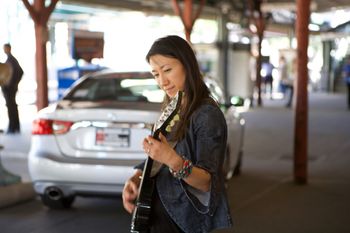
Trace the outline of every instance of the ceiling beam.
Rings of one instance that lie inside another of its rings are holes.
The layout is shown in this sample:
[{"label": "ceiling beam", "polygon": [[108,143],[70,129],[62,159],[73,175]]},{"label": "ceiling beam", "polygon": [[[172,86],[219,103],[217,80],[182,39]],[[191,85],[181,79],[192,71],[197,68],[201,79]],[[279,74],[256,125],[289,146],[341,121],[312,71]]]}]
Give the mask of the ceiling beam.
[{"label": "ceiling beam", "polygon": [[[69,4],[83,5],[85,6],[98,7],[102,9],[107,9],[109,10],[113,9],[118,10],[122,10],[141,11],[147,14],[153,14],[157,15],[162,14],[171,15],[175,15],[172,4],[172,0],[120,0],[116,1],[106,0],[61,0],[62,3]],[[211,19],[216,18],[219,13],[220,13],[218,9],[214,7],[206,5],[204,6],[201,14],[201,18],[207,18]]]}]

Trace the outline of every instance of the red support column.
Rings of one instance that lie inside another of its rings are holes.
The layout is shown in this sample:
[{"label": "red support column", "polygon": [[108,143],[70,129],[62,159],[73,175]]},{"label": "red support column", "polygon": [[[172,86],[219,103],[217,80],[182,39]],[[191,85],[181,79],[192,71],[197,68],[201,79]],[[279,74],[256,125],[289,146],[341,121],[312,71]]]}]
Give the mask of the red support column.
[{"label": "red support column", "polygon": [[192,0],[188,0],[184,1],[183,17],[183,21],[185,29],[186,39],[187,41],[191,41],[191,33],[193,28],[194,22],[192,19],[193,4]]},{"label": "red support column", "polygon": [[34,22],[36,42],[36,53],[35,57],[36,61],[36,69],[37,91],[37,98],[36,103],[38,111],[39,110],[47,106],[48,106],[48,97],[47,74],[47,64],[46,43],[48,40],[48,34],[47,23],[50,15],[54,9],[58,1],[59,0],[51,0],[49,6],[45,7],[45,0],[34,0],[33,6],[26,0],[22,0],[22,1],[29,12]]},{"label": "red support column", "polygon": [[308,75],[307,65],[308,59],[307,52],[309,31],[308,29],[310,13],[310,0],[297,0],[297,16],[296,25],[297,47],[297,74],[296,97],[295,122],[294,139],[294,181],[299,184],[307,184],[307,170],[308,136],[307,138],[308,130],[308,95],[307,91]]},{"label": "red support column", "polygon": [[47,71],[47,63],[46,42],[48,33],[47,30],[46,24],[44,25],[37,23],[35,23],[34,28],[35,26],[36,44],[36,52],[35,56],[36,62],[36,74],[37,86],[36,101],[37,109],[39,110],[47,106],[48,106],[48,87],[47,82],[48,84]]},{"label": "red support column", "polygon": [[262,62],[262,53],[261,55],[262,49],[262,43],[264,35],[265,27],[265,20],[263,17],[261,11],[259,14],[259,18],[257,19],[256,20],[257,33],[258,39],[258,55],[256,63],[256,84],[258,92],[258,96],[257,103],[258,106],[262,106],[261,90],[261,86],[262,80],[260,70],[261,72]]},{"label": "red support column", "polygon": [[253,32],[257,35],[258,39],[258,54],[256,62],[256,76],[255,85],[257,88],[258,94],[257,105],[262,107],[261,86],[262,80],[260,70],[261,72],[262,62],[262,56],[261,51],[262,45],[262,41],[264,37],[264,34],[266,26],[266,21],[262,12],[261,9],[262,0],[249,0],[248,3],[249,8],[250,12],[250,16],[249,21],[252,21],[256,27],[256,32]]},{"label": "red support column", "polygon": [[195,12],[194,13],[193,6],[193,0],[184,0],[184,2],[183,9],[180,8],[179,0],[172,0],[172,4],[175,12],[181,19],[183,23],[187,42],[191,42],[191,38],[190,40],[192,30],[195,22],[200,15],[201,12],[205,4],[205,0],[200,0],[200,3]]}]

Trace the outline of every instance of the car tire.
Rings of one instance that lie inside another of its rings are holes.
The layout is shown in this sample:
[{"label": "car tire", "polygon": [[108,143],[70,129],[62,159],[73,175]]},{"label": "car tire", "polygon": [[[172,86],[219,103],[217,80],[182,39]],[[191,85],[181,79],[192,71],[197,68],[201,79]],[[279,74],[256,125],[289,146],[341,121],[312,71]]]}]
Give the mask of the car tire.
[{"label": "car tire", "polygon": [[47,195],[45,194],[43,195],[41,195],[41,200],[44,205],[51,209],[66,209],[70,208],[73,203],[75,199],[75,196],[62,197],[58,199],[53,199]]}]

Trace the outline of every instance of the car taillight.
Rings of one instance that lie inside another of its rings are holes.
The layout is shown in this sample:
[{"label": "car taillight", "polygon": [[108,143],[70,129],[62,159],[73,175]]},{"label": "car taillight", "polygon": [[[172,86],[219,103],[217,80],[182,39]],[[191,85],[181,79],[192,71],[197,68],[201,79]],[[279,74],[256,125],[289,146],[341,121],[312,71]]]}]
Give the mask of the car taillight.
[{"label": "car taillight", "polygon": [[32,135],[40,135],[59,134],[63,134],[68,132],[73,122],[65,121],[54,120],[44,119],[37,119],[33,121]]},{"label": "car taillight", "polygon": [[33,121],[32,134],[35,135],[53,134],[52,123],[53,122],[52,120],[42,119],[37,119]]},{"label": "car taillight", "polygon": [[72,127],[73,122],[68,121],[64,121],[54,120],[52,124],[52,128],[54,132],[54,134],[63,134],[67,133],[70,129],[71,125]]}]

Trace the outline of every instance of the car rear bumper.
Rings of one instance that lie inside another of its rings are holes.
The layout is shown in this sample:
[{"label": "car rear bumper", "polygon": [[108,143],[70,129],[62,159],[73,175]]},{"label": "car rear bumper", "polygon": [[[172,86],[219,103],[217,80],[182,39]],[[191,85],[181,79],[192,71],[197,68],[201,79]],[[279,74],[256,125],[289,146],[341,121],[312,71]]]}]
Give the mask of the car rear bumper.
[{"label": "car rear bumper", "polygon": [[[120,166],[113,164],[112,165],[88,164],[64,163],[55,161],[48,158],[29,156],[29,170],[32,181],[33,182],[35,191],[39,194],[44,194],[46,188],[54,186],[62,190],[65,196],[73,195],[94,194],[100,195],[103,194],[112,194],[121,193],[125,182],[129,178],[135,173],[134,166]],[[135,165],[139,163],[141,161],[135,161]]]},{"label": "car rear bumper", "polygon": [[73,196],[107,196],[118,195],[122,193],[123,188],[123,184],[107,184],[85,183],[72,183],[68,182],[48,181],[35,181],[33,183],[34,189],[38,195],[43,195],[48,188],[55,188],[61,190],[64,197]]}]

